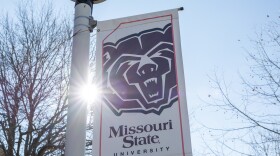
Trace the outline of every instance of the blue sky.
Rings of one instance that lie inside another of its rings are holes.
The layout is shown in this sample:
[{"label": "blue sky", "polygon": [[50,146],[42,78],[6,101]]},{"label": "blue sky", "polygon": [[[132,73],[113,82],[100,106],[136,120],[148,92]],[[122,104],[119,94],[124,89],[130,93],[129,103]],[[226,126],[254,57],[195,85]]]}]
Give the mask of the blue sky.
[{"label": "blue sky", "polygon": [[[213,94],[213,90],[210,88],[208,75],[212,76],[215,71],[224,75],[225,79],[232,83],[233,88],[238,90],[240,81],[238,73],[244,74],[248,73],[248,66],[245,58],[246,54],[245,50],[253,51],[251,41],[255,37],[257,32],[263,27],[273,21],[279,20],[280,16],[280,0],[137,0],[108,0],[105,2],[94,6],[93,11],[93,17],[97,20],[105,20],[122,17],[146,13],[182,7],[186,10],[179,12],[180,20],[181,40],[184,65],[189,112],[196,117],[191,117],[192,141],[194,152],[202,148],[202,144],[201,135],[196,130],[199,126],[198,122],[214,126],[221,120],[221,116],[217,115],[209,110],[204,112],[197,111],[197,108],[204,102],[200,99],[206,99],[209,94]],[[74,7],[74,2],[67,0],[53,0],[53,4],[57,3],[56,7],[61,13],[73,19]],[[17,0],[4,1],[0,6],[0,10],[7,11],[12,14],[15,12],[15,7]]]}]

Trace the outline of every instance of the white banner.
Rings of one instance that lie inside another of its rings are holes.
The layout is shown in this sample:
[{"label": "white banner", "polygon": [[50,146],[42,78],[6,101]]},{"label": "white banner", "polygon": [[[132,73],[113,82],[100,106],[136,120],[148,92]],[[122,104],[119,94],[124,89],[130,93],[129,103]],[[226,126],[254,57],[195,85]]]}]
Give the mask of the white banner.
[{"label": "white banner", "polygon": [[94,156],[191,156],[192,154],[186,97],[182,58],[179,32],[178,9],[159,12],[112,20],[98,22],[97,35],[97,52],[96,56],[97,64],[97,75],[99,75],[99,82],[102,87],[102,102],[95,105],[93,152]]}]

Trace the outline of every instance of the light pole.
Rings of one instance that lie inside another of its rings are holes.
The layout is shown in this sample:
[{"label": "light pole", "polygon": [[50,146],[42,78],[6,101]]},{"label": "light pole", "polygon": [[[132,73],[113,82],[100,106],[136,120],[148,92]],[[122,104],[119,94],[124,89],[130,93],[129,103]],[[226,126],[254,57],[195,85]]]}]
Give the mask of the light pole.
[{"label": "light pole", "polygon": [[87,108],[86,101],[79,98],[79,91],[82,86],[87,85],[88,81],[89,59],[90,33],[96,24],[91,15],[92,13],[92,8],[93,4],[101,3],[106,0],[71,0],[75,2],[75,10],[74,25],[73,38],[72,57],[71,64],[70,85],[68,103],[67,123],[66,132],[66,141],[65,156],[84,156],[85,152],[86,132],[86,128]]}]

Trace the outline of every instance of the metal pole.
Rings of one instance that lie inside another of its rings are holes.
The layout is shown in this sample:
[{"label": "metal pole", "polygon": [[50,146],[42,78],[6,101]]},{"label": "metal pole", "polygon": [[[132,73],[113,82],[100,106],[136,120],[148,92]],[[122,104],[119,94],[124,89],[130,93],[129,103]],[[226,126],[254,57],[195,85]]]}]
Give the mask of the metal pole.
[{"label": "metal pole", "polygon": [[79,99],[79,89],[88,82],[89,56],[90,39],[89,22],[92,10],[92,1],[88,0],[76,0],[75,10],[74,27],[73,37],[72,58],[71,66],[70,83],[70,88],[68,97],[68,111],[67,116],[66,139],[66,143],[65,156],[85,156],[86,129],[87,107],[86,101]]}]

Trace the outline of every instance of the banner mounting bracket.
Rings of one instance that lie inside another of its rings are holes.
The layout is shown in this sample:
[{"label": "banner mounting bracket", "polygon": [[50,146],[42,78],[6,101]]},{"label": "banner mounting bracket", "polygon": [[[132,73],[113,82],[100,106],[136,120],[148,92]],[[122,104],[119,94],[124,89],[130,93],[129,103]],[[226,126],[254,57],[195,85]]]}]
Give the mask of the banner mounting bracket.
[{"label": "banner mounting bracket", "polygon": [[179,9],[178,7],[178,11],[183,11],[184,9],[184,7],[180,7]]}]

